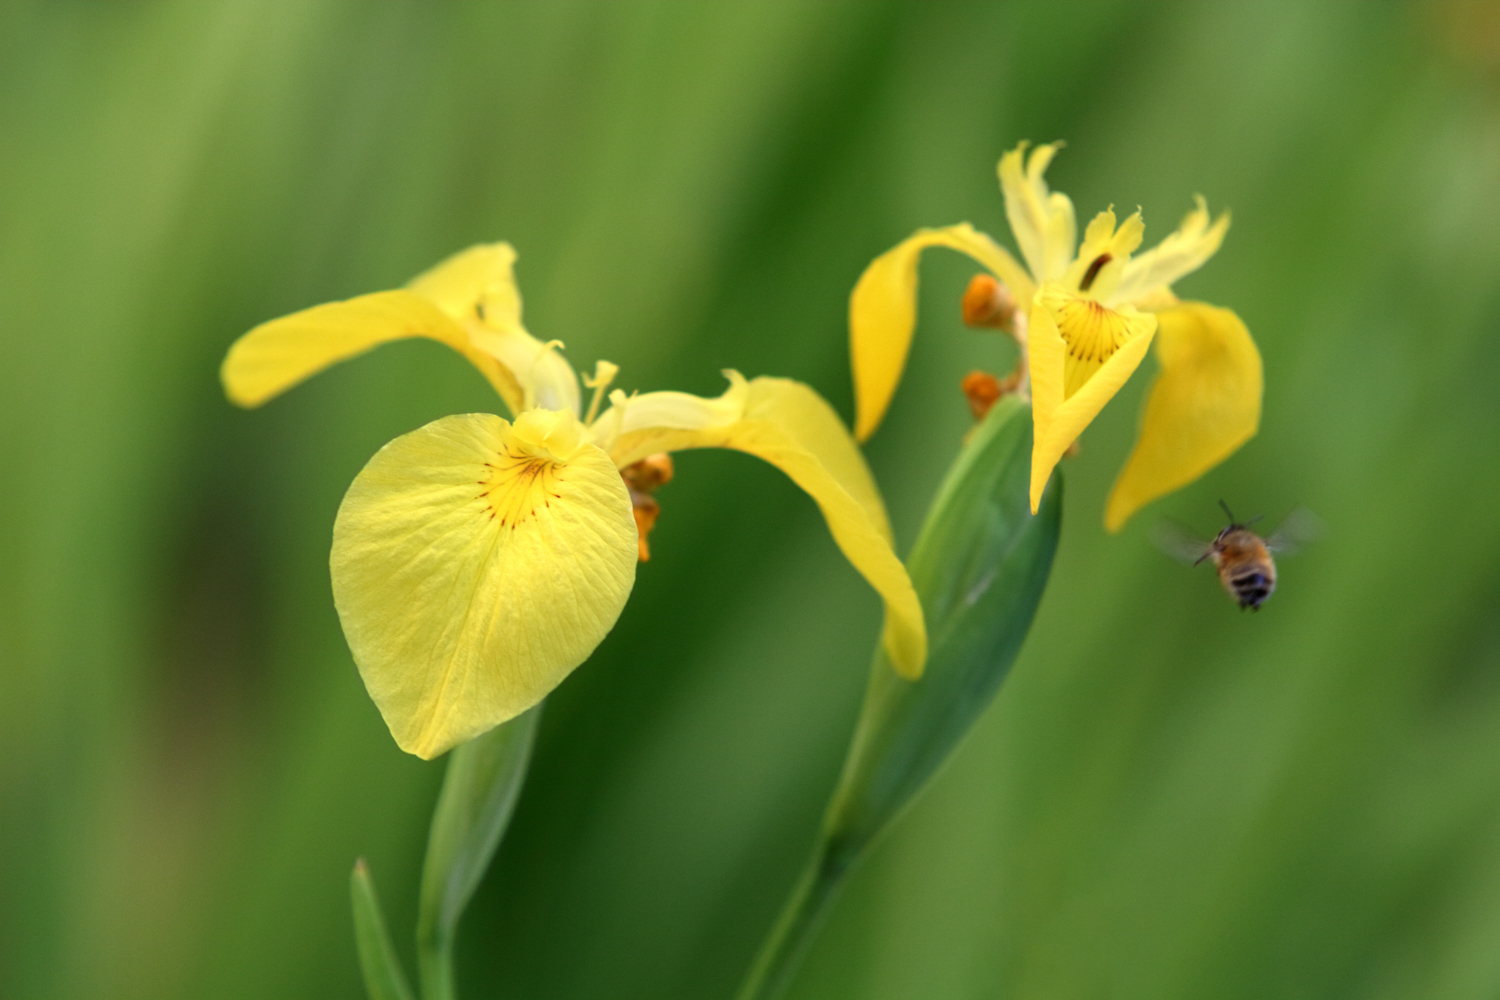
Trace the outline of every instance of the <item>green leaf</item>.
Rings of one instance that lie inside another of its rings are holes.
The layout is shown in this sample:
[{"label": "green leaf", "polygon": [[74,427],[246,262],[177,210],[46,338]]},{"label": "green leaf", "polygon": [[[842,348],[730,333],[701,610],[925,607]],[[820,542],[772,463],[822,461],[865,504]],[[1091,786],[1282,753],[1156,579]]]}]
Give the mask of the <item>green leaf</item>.
[{"label": "green leaf", "polygon": [[897,676],[878,642],[863,708],[840,782],[829,804],[819,844],[740,993],[742,1000],[759,1000],[780,995],[849,870],[931,779],[994,696],[1013,663],[1029,631],[1051,568],[1062,522],[1060,474],[1055,474],[1033,517],[1028,496],[1032,435],[1029,407],[1012,396],[996,405],[975,431],[944,480],[907,564],[927,619],[931,651],[923,678],[912,683]]},{"label": "green leaf", "polygon": [[508,824],[527,771],[541,708],[537,707],[456,748],[451,754],[440,797],[433,816],[423,874],[417,935],[419,968],[424,1000],[452,1000],[454,994],[452,950],[460,917],[487,869]]},{"label": "green leaf", "polygon": [[351,895],[357,947],[362,972],[370,1000],[412,1000],[413,996],[393,947],[366,862],[361,858],[356,862],[351,877]]}]

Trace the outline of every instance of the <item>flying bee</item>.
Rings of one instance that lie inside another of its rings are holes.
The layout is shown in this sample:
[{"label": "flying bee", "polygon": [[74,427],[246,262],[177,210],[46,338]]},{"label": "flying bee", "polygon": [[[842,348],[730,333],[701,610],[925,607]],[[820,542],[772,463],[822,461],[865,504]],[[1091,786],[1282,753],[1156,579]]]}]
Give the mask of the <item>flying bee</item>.
[{"label": "flying bee", "polygon": [[1262,518],[1258,516],[1243,523],[1239,523],[1222,499],[1220,503],[1230,521],[1211,542],[1194,539],[1172,526],[1164,525],[1157,537],[1158,545],[1170,555],[1195,566],[1207,559],[1212,559],[1222,585],[1241,608],[1257,611],[1276,589],[1277,575],[1273,552],[1289,554],[1314,537],[1318,530],[1317,518],[1304,508],[1295,509],[1270,536],[1264,539],[1249,528]]}]

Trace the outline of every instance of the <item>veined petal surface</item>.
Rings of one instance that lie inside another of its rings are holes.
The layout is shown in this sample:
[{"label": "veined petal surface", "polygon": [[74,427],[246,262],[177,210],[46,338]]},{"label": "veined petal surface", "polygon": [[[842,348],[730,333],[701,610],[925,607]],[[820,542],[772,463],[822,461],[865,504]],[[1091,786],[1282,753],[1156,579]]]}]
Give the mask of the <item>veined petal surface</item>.
[{"label": "veined petal surface", "polygon": [[1231,311],[1194,301],[1159,313],[1156,353],[1162,367],[1147,397],[1138,440],[1108,499],[1105,520],[1108,531],[1118,531],[1143,504],[1188,484],[1219,463],[1257,432],[1263,387],[1262,362],[1255,344],[1242,321]]},{"label": "veined petal surface", "polygon": [[421,336],[449,345],[473,363],[503,398],[520,400],[521,392],[511,373],[491,355],[476,348],[463,326],[431,301],[409,291],[397,290],[367,294],[353,299],[320,305],[259,325],[235,341],[221,366],[221,377],[229,399],[242,407],[255,407],[335,363],[360,354],[385,342]]},{"label": "veined petal surface", "polygon": [[[1050,192],[1044,178],[1045,171],[1062,143],[1038,146],[1025,160],[1027,142],[1001,157],[998,171],[1008,219],[1012,232],[1035,281],[1039,283],[1058,278],[1073,259],[1076,240],[1076,215],[1070,199],[1060,192]],[[1020,303],[1029,303],[1030,295],[1023,297],[1015,290]]]},{"label": "veined petal surface", "polygon": [[969,255],[1007,285],[1018,302],[1029,303],[1035,287],[1030,277],[1012,256],[989,237],[966,223],[935,229],[922,229],[876,259],[863,272],[850,297],[851,360],[856,398],[856,438],[866,441],[879,426],[902,377],[915,325],[918,287],[918,266],[922,250],[939,245]]},{"label": "veined petal surface", "polygon": [[1034,433],[1030,495],[1034,514],[1048,479],[1064,452],[1117,392],[1142,361],[1156,330],[1156,316],[1131,312],[1123,316],[1125,336],[1083,382],[1068,392],[1070,344],[1065,340],[1053,311],[1043,303],[1046,292],[1038,295],[1029,316]]},{"label": "veined petal surface", "polygon": [[635,581],[637,538],[629,497],[617,469],[571,413],[531,409],[512,423],[487,413],[446,417],[389,443],[375,455],[349,488],[335,523],[331,565],[336,608],[362,678],[400,747],[427,760],[534,706],[591,653],[615,622]]},{"label": "veined petal surface", "polygon": [[812,388],[792,380],[762,377],[746,382],[737,372],[727,372],[733,385],[719,400],[706,400],[683,393],[648,393],[629,401],[610,455],[621,468],[653,452],[708,447],[730,448],[758,456],[782,470],[816,501],[840,550],[884,599],[887,612],[885,642],[897,672],[909,678],[920,677],[926,657],[926,633],[922,610],[904,566],[895,555],[888,518],[879,493],[862,455],[836,413]]}]

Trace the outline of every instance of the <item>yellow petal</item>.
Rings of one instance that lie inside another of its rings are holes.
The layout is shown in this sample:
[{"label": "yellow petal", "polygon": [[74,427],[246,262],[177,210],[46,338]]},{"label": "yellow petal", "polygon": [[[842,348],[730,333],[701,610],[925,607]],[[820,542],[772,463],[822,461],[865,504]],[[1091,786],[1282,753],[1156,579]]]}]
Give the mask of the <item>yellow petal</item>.
[{"label": "yellow petal", "polygon": [[384,291],[314,307],[257,326],[232,344],[220,371],[228,397],[239,406],[255,407],[336,362],[351,358],[384,342],[414,337],[426,337],[446,344],[470,360],[506,400],[519,402],[522,393],[508,371],[489,354],[476,348],[463,327],[429,300],[409,291]]},{"label": "yellow petal", "polygon": [[581,395],[575,370],[558,351],[528,333],[522,323],[522,299],[513,273],[517,255],[509,243],[479,244],[451,257],[409,282],[408,289],[433,301],[448,314],[462,321],[473,345],[499,362],[512,376],[519,389],[514,400],[507,396],[507,402],[515,413],[535,406],[581,413]]},{"label": "yellow petal", "polygon": [[874,260],[862,274],[850,297],[851,360],[856,400],[856,436],[863,442],[878,428],[903,373],[916,319],[919,257],[922,251],[933,246],[947,247],[970,256],[1007,284],[1018,302],[1029,302],[1035,288],[1030,278],[1009,253],[966,223],[939,229],[923,229]]},{"label": "yellow petal", "polygon": [[476,347],[497,360],[513,374],[523,393],[522,405],[512,408],[516,412],[535,407],[581,413],[581,391],[575,370],[558,350],[562,345],[560,341],[542,342],[520,327],[497,328],[487,324],[470,328],[470,339]]},{"label": "yellow petal", "polygon": [[1108,530],[1117,531],[1144,504],[1191,482],[1223,460],[1257,432],[1263,383],[1260,355],[1243,322],[1231,311],[1192,301],[1158,314],[1159,326],[1155,350],[1162,368],[1147,397],[1137,444],[1109,495],[1105,519]]},{"label": "yellow petal", "polygon": [[531,409],[512,423],[487,413],[446,417],[393,441],[376,454],[352,484],[337,515],[331,559],[335,604],[363,680],[401,748],[427,760],[535,705],[588,656],[614,624],[634,583],[638,539],[626,488],[609,456],[587,441],[583,427],[572,414]]},{"label": "yellow petal", "polygon": [[[1076,239],[1076,220],[1073,205],[1065,194],[1050,192],[1044,178],[1045,170],[1062,143],[1055,143],[1037,147],[1022,168],[1027,142],[1001,157],[998,170],[1009,222],[1014,236],[1036,282],[1040,283],[1059,277],[1073,259]],[[1018,301],[1029,302],[1029,296],[1023,297],[1017,294]]]},{"label": "yellow petal", "polygon": [[1029,319],[1034,428],[1031,486],[1031,501],[1034,514],[1051,473],[1065,451],[1109,401],[1139,365],[1149,347],[1157,326],[1156,317],[1127,310],[1115,314],[1120,336],[1102,364],[1091,364],[1092,373],[1069,393],[1067,378],[1070,359],[1077,370],[1078,358],[1070,358],[1070,345],[1059,328],[1057,314],[1042,303],[1052,286],[1036,298]]},{"label": "yellow petal", "polygon": [[709,447],[736,449],[755,455],[778,467],[817,502],[838,547],[886,602],[885,642],[896,670],[909,679],[920,677],[926,657],[926,632],[921,607],[904,566],[895,555],[885,507],[862,455],[834,410],[813,389],[792,380],[762,377],[747,382],[736,372],[726,372],[732,383],[726,394],[712,401],[682,393],[648,393],[620,403],[625,408],[611,456],[621,468],[653,452]]},{"label": "yellow petal", "polygon": [[408,289],[432,301],[457,320],[477,319],[503,325],[521,325],[521,298],[514,279],[515,250],[508,242],[475,245],[451,256],[409,282]]},{"label": "yellow petal", "polygon": [[1210,226],[1206,201],[1198,195],[1195,208],[1187,214],[1178,228],[1154,248],[1132,259],[1125,268],[1115,295],[1119,301],[1133,303],[1145,308],[1150,297],[1162,294],[1177,280],[1200,267],[1218,251],[1230,223],[1230,214],[1225,212]]}]

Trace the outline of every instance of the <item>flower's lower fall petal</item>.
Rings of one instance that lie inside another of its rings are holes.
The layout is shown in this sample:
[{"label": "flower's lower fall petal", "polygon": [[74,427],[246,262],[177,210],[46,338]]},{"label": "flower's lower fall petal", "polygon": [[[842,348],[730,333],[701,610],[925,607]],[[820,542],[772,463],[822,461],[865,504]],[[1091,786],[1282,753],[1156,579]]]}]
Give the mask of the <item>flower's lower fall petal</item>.
[{"label": "flower's lower fall petal", "polygon": [[404,290],[378,292],[343,301],[316,306],[257,326],[233,343],[220,371],[228,397],[239,406],[256,407],[325,368],[387,342],[418,336],[440,341],[467,357],[507,401],[521,399],[520,389],[510,372],[493,357],[475,348],[463,326],[428,299]]},{"label": "flower's lower fall petal", "polygon": [[1030,495],[1033,514],[1054,468],[1065,452],[1141,363],[1156,331],[1156,318],[1148,314],[1129,314],[1128,335],[1074,392],[1065,392],[1069,360],[1069,345],[1062,335],[1053,314],[1039,296],[1029,315],[1029,338],[1033,400],[1034,438]]},{"label": "flower's lower fall petal", "polygon": [[1108,499],[1105,518],[1108,530],[1117,532],[1142,505],[1189,483],[1226,458],[1258,430],[1263,385],[1262,362],[1257,348],[1243,322],[1232,311],[1189,301],[1159,314],[1156,354],[1162,367],[1147,397],[1138,440]]},{"label": "flower's lower fall petal", "polygon": [[856,438],[867,440],[880,424],[903,373],[916,320],[919,260],[922,250],[940,245],[969,255],[1008,285],[1017,302],[1029,302],[1034,288],[1031,278],[1007,251],[966,223],[938,229],[923,229],[874,260],[860,277],[850,297],[851,360],[856,400]]},{"label": "flower's lower fall petal", "polygon": [[706,400],[680,393],[647,393],[629,402],[611,456],[620,467],[655,452],[707,447],[730,448],[758,456],[781,469],[816,501],[840,550],[883,598],[887,611],[885,639],[893,664],[904,677],[919,678],[926,658],[926,635],[922,609],[904,566],[895,555],[885,506],[861,453],[836,413],[812,388],[791,380],[762,377],[747,382],[731,371],[732,388],[717,400]]},{"label": "flower's lower fall petal", "polygon": [[393,441],[376,454],[352,484],[337,514],[331,560],[335,604],[363,680],[401,749],[428,759],[531,708],[583,662],[614,624],[634,583],[637,551],[636,530],[625,485],[609,456],[588,441],[573,414],[531,409],[512,423],[487,413],[446,417]]}]

